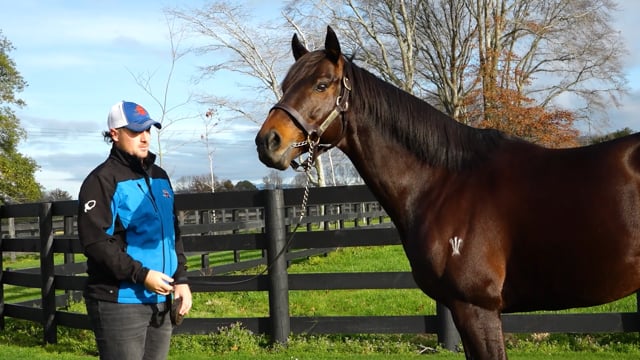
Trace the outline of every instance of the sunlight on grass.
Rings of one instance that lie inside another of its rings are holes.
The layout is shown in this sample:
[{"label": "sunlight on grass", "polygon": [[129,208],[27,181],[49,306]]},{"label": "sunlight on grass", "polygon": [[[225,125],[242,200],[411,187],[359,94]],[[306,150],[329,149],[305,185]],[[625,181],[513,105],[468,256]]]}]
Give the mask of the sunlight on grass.
[{"label": "sunlight on grass", "polygon": [[[172,338],[171,359],[284,359],[405,359],[426,356],[418,354],[425,350],[429,359],[464,359],[464,354],[449,352],[438,347],[436,336],[431,334],[382,335],[370,334],[328,335],[292,335],[286,348],[273,347],[265,335],[254,334],[237,324],[228,328],[218,329],[219,333],[200,335],[177,335]],[[435,302],[417,289],[393,289],[389,290],[333,290],[289,291],[290,312],[292,316],[358,316],[381,315],[435,315]],[[611,358],[630,359],[640,358],[640,335],[636,333],[616,334],[506,334],[506,342],[510,358],[523,360],[562,359],[598,360]],[[7,318],[5,331],[0,331],[0,357],[36,360],[53,358],[68,359],[80,359],[95,358],[96,352],[92,331],[58,327],[58,344],[42,346],[42,325],[26,321]],[[293,261],[288,269],[290,273],[388,272],[409,271],[409,264],[401,246],[341,248],[326,255]],[[211,293],[194,293],[194,305],[189,317],[268,317],[268,292],[215,292]],[[589,308],[558,311],[547,313],[588,312],[636,312],[636,297],[634,295],[611,303]],[[40,296],[40,290],[5,285],[5,302],[10,303]],[[28,255],[10,264],[5,260],[5,266],[21,269],[40,266],[37,256]],[[208,254],[210,265],[227,263],[233,260],[233,251]],[[65,311],[85,313],[84,302],[71,304]],[[200,267],[201,256],[193,255],[188,258],[191,269]],[[240,253],[242,259],[260,257],[261,251],[244,251]],[[245,274],[257,274],[264,266],[239,272]],[[63,257],[56,257],[56,264],[63,263]]]}]

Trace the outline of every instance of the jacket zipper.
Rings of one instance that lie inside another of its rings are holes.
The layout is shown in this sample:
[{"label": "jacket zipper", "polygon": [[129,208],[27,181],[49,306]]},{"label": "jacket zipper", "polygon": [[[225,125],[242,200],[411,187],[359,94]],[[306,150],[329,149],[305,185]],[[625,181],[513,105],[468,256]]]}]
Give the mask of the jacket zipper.
[{"label": "jacket zipper", "polygon": [[167,252],[166,248],[164,228],[164,221],[161,213],[157,204],[154,196],[152,190],[149,180],[147,176],[144,176],[145,182],[149,191],[146,194],[140,183],[136,183],[145,196],[148,196],[152,204],[161,224],[161,231],[162,253],[162,271],[164,272],[166,269],[166,252]]}]

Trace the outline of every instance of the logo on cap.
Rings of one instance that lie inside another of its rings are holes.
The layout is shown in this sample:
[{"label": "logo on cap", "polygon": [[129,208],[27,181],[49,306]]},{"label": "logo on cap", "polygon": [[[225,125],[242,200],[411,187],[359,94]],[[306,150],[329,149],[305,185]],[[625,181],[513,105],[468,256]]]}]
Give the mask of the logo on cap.
[{"label": "logo on cap", "polygon": [[141,106],[136,104],[135,111],[141,116],[148,116],[148,112]]}]

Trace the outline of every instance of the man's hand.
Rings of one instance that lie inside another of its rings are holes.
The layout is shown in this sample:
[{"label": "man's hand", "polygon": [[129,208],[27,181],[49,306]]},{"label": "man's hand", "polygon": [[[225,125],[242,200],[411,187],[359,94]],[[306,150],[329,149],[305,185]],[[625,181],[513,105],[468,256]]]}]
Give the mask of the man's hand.
[{"label": "man's hand", "polygon": [[187,314],[190,310],[192,306],[192,295],[188,284],[177,284],[174,288],[174,298],[182,298],[182,303],[180,309],[178,309],[178,313],[183,316]]},{"label": "man's hand", "polygon": [[144,281],[144,284],[147,290],[157,293],[161,295],[169,295],[175,288],[170,284],[174,281],[173,278],[161,272],[150,269]]}]

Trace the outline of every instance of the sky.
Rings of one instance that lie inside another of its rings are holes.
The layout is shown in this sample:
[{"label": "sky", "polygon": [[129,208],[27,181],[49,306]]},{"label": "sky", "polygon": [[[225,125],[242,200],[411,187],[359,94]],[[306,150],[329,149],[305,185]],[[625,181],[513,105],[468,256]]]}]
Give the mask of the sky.
[{"label": "sky", "polygon": [[[154,118],[162,110],[135,80],[134,75],[151,76],[154,96],[161,96],[171,61],[168,29],[163,10],[168,7],[201,7],[207,0],[180,1],[176,0],[82,0],[56,1],[23,0],[3,5],[0,14],[0,30],[16,49],[9,53],[29,87],[19,95],[28,105],[15,111],[28,138],[19,145],[19,151],[35,160],[40,167],[35,178],[46,190],[60,189],[66,191],[75,199],[82,181],[88,173],[106,158],[110,146],[103,141],[101,132],[106,129],[107,114],[112,105],[121,100],[134,101],[144,106]],[[270,170],[259,162],[253,141],[259,125],[241,120],[217,128],[210,136],[210,144],[213,148],[213,171],[219,179],[229,179],[235,182],[245,180],[260,183]],[[640,9],[640,1],[622,0],[614,25],[625,38],[629,54],[625,61],[625,72],[628,76],[630,92],[619,109],[612,107],[609,112],[610,124],[600,131],[612,131],[627,127],[640,131],[640,38],[640,23],[636,19]],[[164,145],[163,165],[175,183],[181,176],[206,175],[210,169],[206,145],[201,140],[205,124],[198,119],[187,122],[173,124],[163,136],[177,139]],[[237,87],[236,79],[221,77],[196,85],[193,80],[198,66],[207,65],[206,58],[190,55],[179,61],[169,89],[171,101],[178,104],[192,93],[206,93],[221,96]],[[246,0],[257,14],[264,14],[272,7],[270,2]],[[187,115],[202,114],[207,110],[192,104],[177,109]],[[151,150],[158,151],[153,143]]]},{"label": "sky", "polygon": [[[171,64],[169,33],[164,12],[165,8],[202,7],[207,1],[195,0],[187,2],[163,0],[112,1],[52,1],[23,0],[3,6],[0,16],[0,29],[15,49],[8,54],[29,86],[19,95],[28,105],[15,111],[28,137],[18,147],[19,151],[35,160],[40,168],[35,174],[36,180],[47,190],[62,189],[76,199],[81,184],[86,175],[107,157],[110,147],[103,139],[101,132],[107,129],[107,115],[112,105],[121,100],[133,101],[145,107],[154,119],[161,115],[161,107],[136,81],[135,76],[150,78],[153,96],[161,97]],[[205,175],[209,173],[208,149],[201,138],[206,127],[200,115],[205,113],[204,105],[191,104],[179,107],[170,114],[173,118],[188,117],[192,119],[165,126],[162,133],[163,165],[175,184],[181,176]],[[259,125],[248,121],[236,120],[230,124],[219,125],[209,136],[213,155],[214,172],[219,179],[244,180],[260,183],[270,170],[259,162],[253,140]],[[198,84],[194,82],[199,66],[207,65],[206,58],[190,55],[178,60],[169,89],[170,107],[182,103],[191,93],[224,96],[235,88],[236,80],[224,77]],[[270,4],[258,0],[245,3],[254,4],[256,12]],[[152,140],[151,151],[158,153],[157,143]],[[189,46],[184,40],[181,47]]]}]

